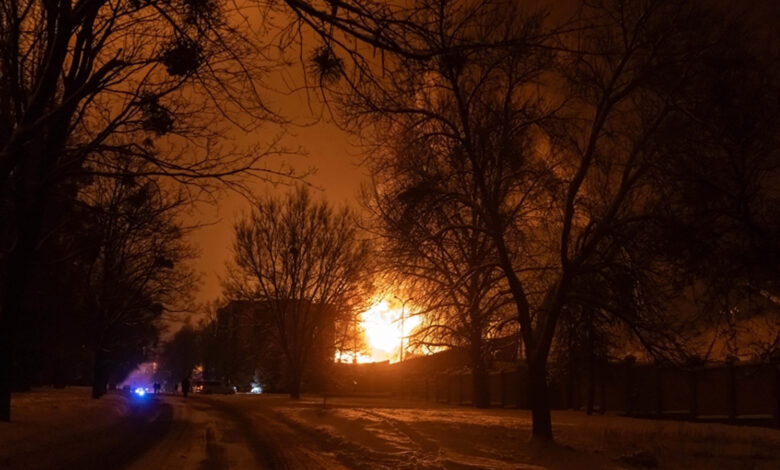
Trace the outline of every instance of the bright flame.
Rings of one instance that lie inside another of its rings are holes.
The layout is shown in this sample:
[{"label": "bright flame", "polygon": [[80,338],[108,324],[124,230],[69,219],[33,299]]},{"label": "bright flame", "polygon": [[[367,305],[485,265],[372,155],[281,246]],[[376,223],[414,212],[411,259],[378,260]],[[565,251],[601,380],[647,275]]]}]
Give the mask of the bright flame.
[{"label": "bright flame", "polygon": [[346,364],[355,362],[360,363],[370,363],[380,360],[372,356],[361,353],[357,353],[356,358],[354,353],[350,351],[348,352],[337,351],[335,355],[335,361],[340,363],[344,363]]},{"label": "bright flame", "polygon": [[[371,350],[370,358],[375,361],[389,359],[393,362],[398,360],[402,337],[406,338],[404,344],[408,347],[408,337],[411,331],[419,325],[421,319],[416,316],[409,316],[409,307],[408,303],[404,312],[401,308],[391,308],[387,301],[381,300],[362,313],[361,325],[365,332],[367,342]],[[402,331],[402,312],[404,316]],[[359,357],[358,362],[362,362]]]}]

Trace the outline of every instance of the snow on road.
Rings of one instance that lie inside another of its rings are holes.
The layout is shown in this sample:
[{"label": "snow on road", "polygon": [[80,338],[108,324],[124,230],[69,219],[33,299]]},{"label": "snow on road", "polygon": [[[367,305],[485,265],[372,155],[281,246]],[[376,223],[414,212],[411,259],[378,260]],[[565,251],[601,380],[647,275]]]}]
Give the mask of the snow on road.
[{"label": "snow on road", "polygon": [[141,455],[126,468],[136,470],[192,468],[204,470],[236,468],[241,469],[267,468],[266,462],[262,459],[257,463],[251,451],[251,447],[234,422],[221,416],[217,410],[200,400],[180,397],[161,397],[173,409],[173,419],[167,433],[158,440],[151,449]]},{"label": "snow on road", "polygon": [[[258,395],[159,397],[144,409],[133,409],[132,400],[112,394],[96,402],[71,391],[56,401],[35,393],[15,401],[19,422],[0,425],[0,469],[92,468],[141,470],[179,468],[204,470],[243,469],[456,469],[608,469],[631,468],[631,463],[620,458],[642,452],[656,460],[659,468],[780,469],[780,431],[771,429],[633,419],[610,416],[589,416],[576,412],[553,412],[557,444],[552,446],[529,445],[530,415],[527,411],[508,409],[481,410],[427,403],[363,398],[329,398],[325,407],[322,398],[312,396],[295,401],[282,396]],[[131,437],[141,433],[142,439]]]}]

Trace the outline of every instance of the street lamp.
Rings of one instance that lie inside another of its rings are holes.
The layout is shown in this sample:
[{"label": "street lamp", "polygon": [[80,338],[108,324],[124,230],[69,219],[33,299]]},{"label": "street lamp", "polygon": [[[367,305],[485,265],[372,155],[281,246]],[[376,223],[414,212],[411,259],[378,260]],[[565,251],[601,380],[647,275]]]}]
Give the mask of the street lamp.
[{"label": "street lamp", "polygon": [[407,302],[408,302],[414,299],[411,297],[407,298],[404,300],[399,297],[394,295],[394,298],[402,302],[401,321],[401,334],[400,343],[399,358],[399,362],[402,362],[404,357],[404,343],[405,333],[404,329],[405,311],[405,306]]}]

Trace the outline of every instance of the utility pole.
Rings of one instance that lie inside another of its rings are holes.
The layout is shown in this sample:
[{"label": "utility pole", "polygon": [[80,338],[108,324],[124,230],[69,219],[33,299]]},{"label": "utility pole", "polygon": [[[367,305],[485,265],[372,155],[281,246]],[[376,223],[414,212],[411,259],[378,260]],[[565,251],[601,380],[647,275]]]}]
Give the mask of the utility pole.
[{"label": "utility pole", "polygon": [[401,319],[401,334],[400,343],[399,358],[399,362],[402,362],[404,358],[404,346],[405,332],[404,328],[405,314],[405,307],[407,302],[408,302],[414,299],[411,297],[407,298],[404,300],[399,297],[394,295],[394,298],[402,302]]}]

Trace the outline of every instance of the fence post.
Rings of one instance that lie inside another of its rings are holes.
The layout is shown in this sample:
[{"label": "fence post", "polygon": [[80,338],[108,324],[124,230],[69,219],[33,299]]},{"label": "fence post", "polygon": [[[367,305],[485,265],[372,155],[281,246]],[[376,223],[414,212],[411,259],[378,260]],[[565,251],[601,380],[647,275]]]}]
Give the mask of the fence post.
[{"label": "fence post", "polygon": [[664,395],[664,385],[663,368],[659,363],[657,366],[657,386],[656,384],[657,392],[657,413],[659,417],[663,416],[664,407],[664,403],[663,399]]},{"label": "fence post", "polygon": [[697,370],[695,366],[690,369],[690,376],[691,398],[691,418],[694,422],[697,418],[698,414],[698,397]]},{"label": "fence post", "polygon": [[607,406],[606,389],[606,379],[608,371],[609,365],[607,362],[602,362],[600,368],[601,373],[599,374],[600,382],[600,393],[601,397],[600,404],[600,414],[605,415]]},{"label": "fence post", "polygon": [[568,374],[567,391],[567,401],[566,405],[567,409],[574,410],[574,393],[575,387],[574,382],[574,369],[570,363]]},{"label": "fence post", "polygon": [[459,373],[457,377],[458,377],[458,404],[462,406],[464,402],[463,397],[464,393],[463,384],[463,374]]},{"label": "fence post", "polygon": [[736,369],[735,364],[737,358],[733,356],[730,356],[726,359],[728,375],[727,389],[728,411],[728,419],[730,423],[736,423],[737,407]]},{"label": "fence post", "polygon": [[528,401],[529,392],[528,389],[529,387],[527,373],[527,366],[524,374],[523,370],[519,367],[514,371],[516,384],[515,397],[515,408],[523,409]]},{"label": "fence post", "polygon": [[506,388],[506,378],[505,371],[502,369],[500,372],[500,378],[499,382],[500,388],[500,402],[502,407],[506,407],[506,397],[507,393]]},{"label": "fence post", "polygon": [[780,354],[776,354],[772,361],[772,365],[774,370],[774,385],[773,389],[774,395],[774,419],[776,427],[780,428]]},{"label": "fence post", "polygon": [[627,416],[632,416],[633,412],[633,372],[632,367],[636,359],[633,355],[629,355],[624,358],[625,370],[625,400],[626,408],[625,412]]}]

